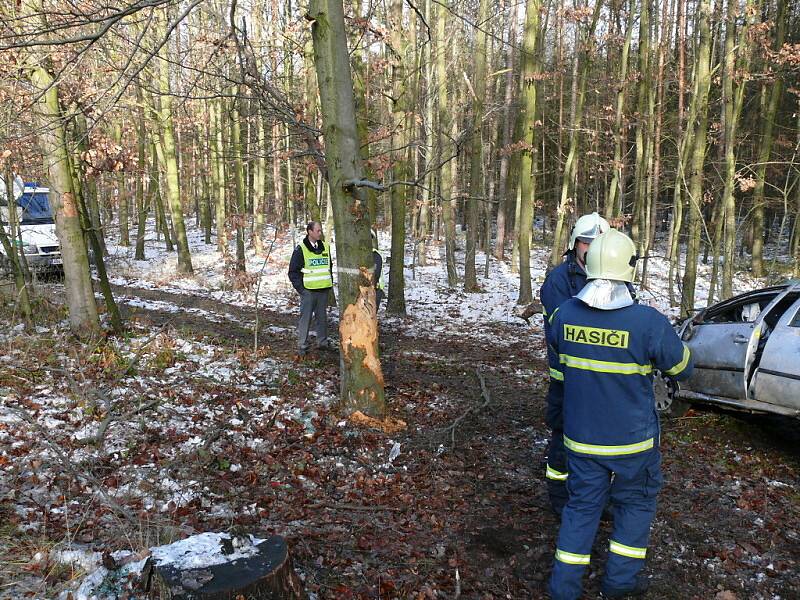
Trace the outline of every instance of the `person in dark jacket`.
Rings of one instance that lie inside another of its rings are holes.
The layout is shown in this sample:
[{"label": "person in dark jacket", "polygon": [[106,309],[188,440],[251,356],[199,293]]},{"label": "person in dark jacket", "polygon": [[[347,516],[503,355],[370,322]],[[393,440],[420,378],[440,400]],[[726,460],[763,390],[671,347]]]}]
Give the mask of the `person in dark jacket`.
[{"label": "person in dark jacket", "polygon": [[307,224],[307,235],[295,249],[290,260],[288,276],[293,286],[300,296],[300,317],[297,328],[298,340],[298,356],[303,357],[310,351],[308,336],[312,315],[316,320],[316,344],[318,348],[330,349],[331,345],[327,333],[327,306],[329,293],[333,285],[332,272],[332,263],[329,245],[322,239],[322,230],[320,222],[312,221]]},{"label": "person in dark jacket", "polygon": [[563,385],[563,438],[567,453],[569,498],[562,515],[549,591],[553,600],[577,600],[582,595],[582,578],[587,566],[603,508],[611,500],[613,527],[601,590],[604,598],[624,598],[646,594],[648,582],[639,576],[646,556],[650,528],[656,509],[656,497],[662,485],[659,445],[660,431],[653,390],[653,372],[657,369],[665,376],[676,380],[689,377],[693,368],[690,353],[664,316],[654,308],[636,304],[626,284],[633,280],[637,258],[635,244],[624,234],[612,228],[594,240],[586,255],[587,284],[577,295],[562,304],[552,317],[547,340],[558,360],[558,369]]},{"label": "person in dark jacket", "polygon": [[[551,319],[562,303],[578,294],[586,284],[585,256],[593,240],[599,235],[609,229],[609,223],[597,213],[593,213],[578,218],[572,230],[565,260],[548,274],[540,290],[540,297],[543,309],[545,336],[549,333]],[[548,360],[550,368],[550,378],[547,396],[546,423],[551,432],[547,453],[546,479],[551,507],[554,512],[560,516],[568,497],[566,484],[568,476],[566,464],[566,455],[563,443],[562,409],[563,401],[563,384],[558,367],[558,360],[548,345]]]},{"label": "person in dark jacket", "polygon": [[376,314],[382,301],[385,297],[384,286],[384,280],[382,272],[383,268],[383,258],[378,249],[378,240],[376,231],[371,229],[371,235],[373,248],[374,270],[374,276],[376,296]]}]

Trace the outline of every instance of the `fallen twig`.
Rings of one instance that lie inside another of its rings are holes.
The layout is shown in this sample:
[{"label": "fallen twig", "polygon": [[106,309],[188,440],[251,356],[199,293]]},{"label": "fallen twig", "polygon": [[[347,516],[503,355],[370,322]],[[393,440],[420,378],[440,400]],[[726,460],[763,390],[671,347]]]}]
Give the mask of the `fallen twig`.
[{"label": "fallen twig", "polygon": [[455,431],[459,424],[473,411],[485,408],[491,401],[491,397],[486,386],[485,380],[480,370],[481,369],[476,369],[476,374],[479,380],[481,388],[481,392],[484,402],[479,406],[471,406],[463,413],[453,421],[453,423],[441,431],[450,431],[451,437],[451,449],[455,447]]},{"label": "fallen twig", "polygon": [[60,445],[50,439],[46,429],[24,409],[13,407],[7,408],[39,431],[40,438],[53,452],[65,470],[71,473],[76,480],[83,480],[87,483],[102,496],[105,504],[113,512],[137,527],[141,524],[139,519],[109,496],[104,489],[103,483],[88,473],[79,471],[73,466],[72,462],[62,449]]},{"label": "fallen twig", "polygon": [[[110,401],[110,393],[123,378],[138,364],[145,350],[162,332],[164,328],[162,327],[142,344],[128,363],[107,385],[92,392],[95,400],[102,399],[106,407],[106,414],[95,435],[84,440],[78,440],[77,444],[100,446],[104,441],[105,435],[109,427],[114,420],[125,420],[158,404],[159,400],[155,399],[131,409],[116,417],[116,412],[120,405],[129,403],[127,399],[121,399],[116,402]],[[71,379],[72,384],[76,383]]]},{"label": "fallen twig", "polygon": [[[108,410],[105,417],[101,423],[96,434],[89,438],[82,440],[75,440],[78,445],[100,445],[104,440],[107,429],[115,419],[114,409],[118,404]],[[122,421],[126,421],[130,418],[155,406],[160,402],[156,399],[136,407],[118,416],[118,420]]]}]

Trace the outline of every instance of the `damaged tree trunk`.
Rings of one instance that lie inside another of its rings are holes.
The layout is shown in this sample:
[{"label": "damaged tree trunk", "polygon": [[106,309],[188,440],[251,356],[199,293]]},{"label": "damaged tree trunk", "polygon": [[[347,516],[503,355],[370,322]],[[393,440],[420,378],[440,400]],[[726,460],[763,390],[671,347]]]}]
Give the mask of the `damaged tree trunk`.
[{"label": "damaged tree trunk", "polygon": [[364,192],[355,113],[355,104],[341,0],[312,0],[308,17],[311,21],[315,63],[319,87],[327,169],[336,236],[338,288],[340,319],[340,407],[347,415],[358,410],[375,417],[381,417],[385,414],[384,381],[378,353],[378,339],[374,279],[375,275],[370,232],[370,216]]},{"label": "damaged tree trunk", "polygon": [[81,227],[72,178],[70,173],[61,106],[54,77],[44,65],[36,65],[29,76],[39,99],[36,110],[40,125],[40,142],[44,152],[51,190],[49,196],[54,215],[64,263],[65,289],[71,330],[79,337],[88,337],[100,332],[100,326],[89,267],[88,257]]}]

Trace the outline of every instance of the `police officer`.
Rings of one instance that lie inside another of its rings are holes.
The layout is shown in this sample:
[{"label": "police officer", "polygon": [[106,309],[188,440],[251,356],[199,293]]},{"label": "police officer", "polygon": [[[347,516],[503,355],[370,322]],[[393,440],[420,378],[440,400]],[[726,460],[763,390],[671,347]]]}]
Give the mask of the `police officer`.
[{"label": "police officer", "polygon": [[288,276],[293,286],[301,297],[300,306],[301,313],[297,328],[298,338],[298,357],[305,357],[310,348],[308,336],[312,315],[316,320],[316,343],[318,348],[332,348],[327,335],[327,305],[329,293],[333,285],[332,274],[332,263],[329,245],[322,239],[322,228],[319,222],[312,221],[307,224],[307,235],[295,249],[291,257]]},{"label": "police officer", "polygon": [[563,511],[549,590],[554,600],[575,600],[581,596],[581,580],[587,565],[603,507],[611,499],[613,526],[605,575],[600,588],[605,598],[622,598],[645,594],[648,582],[638,576],[646,555],[650,526],[655,513],[656,496],[662,484],[659,445],[659,424],[652,387],[653,369],[678,380],[689,376],[693,367],[689,353],[663,315],[651,307],[635,304],[626,283],[633,280],[637,256],[634,243],[624,234],[612,228],[595,239],[586,256],[587,285],[573,298],[562,304],[550,323],[548,342],[558,357],[564,387],[563,424],[569,476],[567,483],[570,497]]},{"label": "police officer", "polygon": [[[540,290],[540,297],[544,312],[545,335],[549,330],[549,320],[563,302],[576,295],[586,285],[585,256],[592,241],[599,235],[609,229],[609,223],[596,212],[578,218],[573,228],[564,261],[549,273]],[[557,359],[548,346],[548,360],[550,364],[550,378],[547,399],[546,424],[552,430],[547,455],[546,478],[551,507],[554,512],[560,516],[567,499],[566,481],[568,476],[563,439],[562,412],[563,385]]]},{"label": "police officer", "polygon": [[372,249],[374,264],[374,275],[376,298],[376,314],[385,295],[384,288],[383,263],[383,256],[379,253],[377,232],[372,228],[371,233],[373,251]]}]

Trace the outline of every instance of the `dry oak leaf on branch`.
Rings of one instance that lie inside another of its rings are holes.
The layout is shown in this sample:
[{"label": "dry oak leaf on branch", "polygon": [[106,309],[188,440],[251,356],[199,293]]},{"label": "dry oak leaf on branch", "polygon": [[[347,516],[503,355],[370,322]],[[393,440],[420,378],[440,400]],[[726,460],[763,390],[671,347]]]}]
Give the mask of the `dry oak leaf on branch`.
[{"label": "dry oak leaf on branch", "polygon": [[371,428],[380,430],[387,434],[393,434],[406,429],[406,424],[403,420],[387,416],[382,420],[366,415],[360,411],[356,411],[349,416],[349,420],[353,425]]}]

